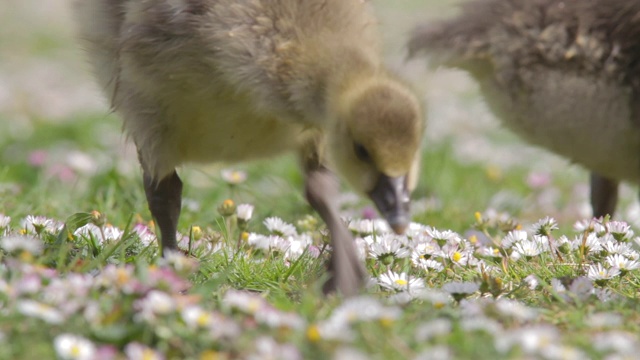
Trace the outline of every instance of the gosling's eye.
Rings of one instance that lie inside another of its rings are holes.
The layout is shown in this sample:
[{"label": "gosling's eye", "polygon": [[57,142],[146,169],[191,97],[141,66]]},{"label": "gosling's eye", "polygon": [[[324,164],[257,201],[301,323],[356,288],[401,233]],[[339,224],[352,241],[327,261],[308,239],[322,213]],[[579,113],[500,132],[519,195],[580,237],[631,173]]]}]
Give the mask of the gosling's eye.
[{"label": "gosling's eye", "polygon": [[354,145],[354,151],[358,159],[364,162],[368,162],[372,159],[371,158],[369,153],[363,145],[357,143],[355,144]]}]

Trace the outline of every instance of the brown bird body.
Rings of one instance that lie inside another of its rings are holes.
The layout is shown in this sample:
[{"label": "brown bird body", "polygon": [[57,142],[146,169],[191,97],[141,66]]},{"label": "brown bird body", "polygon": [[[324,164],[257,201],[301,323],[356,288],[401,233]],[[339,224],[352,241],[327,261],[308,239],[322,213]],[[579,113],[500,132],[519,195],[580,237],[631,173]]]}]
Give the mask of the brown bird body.
[{"label": "brown bird body", "polygon": [[370,196],[393,227],[402,231],[408,221],[408,193],[416,183],[420,141],[424,127],[421,107],[410,89],[386,70],[381,62],[377,41],[376,23],[367,3],[357,0],[82,0],[76,6],[80,36],[84,41],[98,81],[111,101],[111,107],[124,118],[124,129],[136,144],[143,169],[149,206],[161,229],[163,248],[175,248],[175,228],[179,214],[181,183],[174,169],[184,163],[235,162],[269,157],[293,150],[300,154],[307,179],[306,191],[308,199],[327,223],[333,238],[334,253],[330,268],[336,283],[331,285],[346,293],[356,292],[364,277],[348,232],[340,220],[332,197],[337,191],[337,184],[326,168],[334,170],[359,192]]},{"label": "brown bird body", "polygon": [[614,213],[618,180],[640,183],[640,0],[477,0],[465,4],[460,15],[453,19],[419,27],[413,34],[409,44],[412,55],[422,51],[432,57],[434,63],[466,70],[476,79],[489,106],[505,125],[528,141],[562,155],[592,171],[592,204],[596,216]]}]

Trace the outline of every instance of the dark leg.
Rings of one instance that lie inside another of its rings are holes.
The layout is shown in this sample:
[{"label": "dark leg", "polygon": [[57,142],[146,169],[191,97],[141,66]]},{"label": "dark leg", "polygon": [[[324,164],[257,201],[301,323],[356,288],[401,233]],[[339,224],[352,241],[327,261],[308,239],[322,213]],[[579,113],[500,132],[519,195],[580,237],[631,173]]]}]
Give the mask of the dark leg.
[{"label": "dark leg", "polygon": [[182,182],[175,171],[159,181],[154,181],[145,171],[143,178],[146,195],[150,211],[156,222],[160,230],[161,238],[161,248],[163,253],[168,249],[177,249],[176,235],[178,219],[180,215],[181,205]]},{"label": "dark leg", "polygon": [[359,292],[364,283],[366,271],[357,254],[350,232],[340,218],[334,200],[338,196],[339,185],[338,181],[332,173],[318,162],[316,156],[312,156],[305,159],[304,165],[306,174],[305,191],[306,197],[311,206],[319,213],[329,229],[333,251],[331,256],[328,270],[331,276],[322,289],[325,294],[337,291],[346,296],[352,296]]},{"label": "dark leg", "polygon": [[590,177],[591,189],[591,194],[590,198],[594,217],[600,217],[608,214],[613,215],[616,207],[618,195],[618,182],[601,176],[592,172]]}]

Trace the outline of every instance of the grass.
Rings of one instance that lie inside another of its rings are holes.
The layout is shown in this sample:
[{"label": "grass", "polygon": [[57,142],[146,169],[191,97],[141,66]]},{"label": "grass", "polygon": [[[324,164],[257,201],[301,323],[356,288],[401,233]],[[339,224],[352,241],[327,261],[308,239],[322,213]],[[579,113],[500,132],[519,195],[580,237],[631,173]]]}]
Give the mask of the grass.
[{"label": "grass", "polygon": [[[640,348],[638,302],[639,273],[636,268],[640,241],[632,232],[638,222],[630,189],[625,189],[616,219],[588,220],[586,228],[574,229],[574,223],[584,217],[586,173],[544,153],[533,151],[491,122],[472,83],[456,74],[434,74],[422,80],[447,95],[428,90],[430,128],[424,147],[420,184],[414,193],[414,228],[407,237],[390,237],[383,228],[371,233],[362,219],[372,205],[343,189],[342,210],[363,253],[372,282],[360,297],[348,299],[320,294],[328,252],[323,224],[304,200],[301,192],[303,181],[293,157],[239,166],[248,179],[235,185],[224,180],[218,167],[186,167],[179,172],[185,183],[183,208],[179,226],[181,244],[190,254],[159,258],[154,225],[148,212],[135,153],[120,131],[119,120],[75,90],[91,82],[87,75],[76,69],[80,63],[61,20],[47,28],[41,13],[31,14],[27,2],[12,5],[17,14],[4,20],[23,30],[13,43],[8,35],[1,39],[14,56],[0,62],[0,117],[0,267],[0,359],[113,359],[338,358],[410,359],[633,358]],[[413,21],[397,22],[397,17],[420,18],[430,10],[452,11],[443,1],[402,3],[378,2],[390,38],[401,36]],[[232,210],[224,217],[218,209],[228,200],[256,207],[246,227]],[[266,226],[266,218],[278,217],[294,228]],[[64,85],[48,83],[49,71],[65,79]],[[627,220],[632,229],[616,221]],[[401,63],[392,54],[389,61]]]}]

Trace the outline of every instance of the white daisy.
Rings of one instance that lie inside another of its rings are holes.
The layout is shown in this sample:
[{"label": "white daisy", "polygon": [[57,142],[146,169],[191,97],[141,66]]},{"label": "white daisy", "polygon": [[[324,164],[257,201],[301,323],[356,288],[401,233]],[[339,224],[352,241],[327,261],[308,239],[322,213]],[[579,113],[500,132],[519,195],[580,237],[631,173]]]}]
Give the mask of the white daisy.
[{"label": "white daisy", "polygon": [[164,356],[159,352],[147,346],[137,342],[133,342],[126,345],[124,352],[128,360],[165,360]]},{"label": "white daisy", "polygon": [[254,206],[250,204],[239,204],[237,207],[236,212],[238,220],[239,220],[247,222],[252,218],[252,215],[254,210]]},{"label": "white daisy", "polygon": [[456,244],[462,242],[462,237],[458,234],[450,230],[446,230],[442,231],[429,227],[427,227],[426,231],[429,236],[441,246],[448,243],[451,244]]},{"label": "white daisy", "polygon": [[21,224],[28,234],[41,234],[43,231],[49,233],[54,233],[60,231],[64,225],[64,224],[44,216],[37,216],[29,215],[22,220]]},{"label": "white daisy", "polygon": [[4,229],[8,228],[11,220],[11,217],[5,215],[1,213],[0,214],[0,229]]},{"label": "white daisy", "polygon": [[538,311],[518,301],[504,298],[500,298],[494,302],[495,309],[503,315],[512,317],[521,321],[530,321],[535,319],[538,315]]},{"label": "white daisy", "polygon": [[441,254],[441,248],[436,242],[432,240],[421,242],[416,245],[413,250],[412,256],[420,257],[424,259],[430,259],[433,257]]},{"label": "white daisy", "polygon": [[588,266],[587,277],[590,279],[597,282],[606,281],[612,279],[620,274],[620,269],[614,268],[605,269],[599,262],[598,264]]},{"label": "white daisy", "polygon": [[525,283],[528,285],[528,286],[530,290],[536,290],[540,284],[538,279],[536,275],[532,274],[531,274],[524,278]]},{"label": "white daisy", "polygon": [[1,239],[0,242],[0,247],[7,252],[11,253],[21,251],[26,251],[34,255],[38,255],[42,253],[44,247],[42,241],[38,239],[34,238],[30,236],[9,236]]},{"label": "white daisy", "polygon": [[569,291],[576,297],[580,300],[583,301],[587,300],[593,293],[593,283],[588,277],[582,276],[573,280],[569,286]]},{"label": "white daisy", "polygon": [[415,331],[415,337],[418,342],[422,342],[427,341],[437,336],[449,334],[452,332],[453,325],[450,319],[444,318],[439,318],[419,325]]},{"label": "white daisy", "polygon": [[635,260],[631,260],[619,254],[614,254],[606,257],[605,261],[609,264],[610,268],[618,269],[619,271],[624,272],[634,270],[640,268],[640,263]]},{"label": "white daisy", "polygon": [[222,302],[223,304],[233,309],[237,309],[243,312],[250,314],[254,314],[259,311],[263,309],[269,307],[264,298],[256,294],[245,291],[234,290],[230,290],[225,293]]},{"label": "white daisy", "polygon": [[231,185],[235,185],[239,184],[243,182],[247,179],[247,174],[245,171],[232,169],[225,169],[221,170],[221,176],[224,181]]},{"label": "white daisy", "polygon": [[415,251],[412,255],[412,262],[414,266],[427,271],[432,271],[440,272],[444,270],[444,266],[441,262],[431,259],[425,259],[417,253]]},{"label": "white daisy", "polygon": [[469,260],[474,256],[467,251],[456,244],[447,244],[442,247],[442,254],[452,263],[456,265],[464,266],[468,264]]},{"label": "white daisy", "polygon": [[576,250],[581,250],[584,245],[587,254],[600,253],[603,249],[599,238],[595,233],[591,233],[587,235],[586,239],[583,239],[583,235],[579,235],[574,238],[571,242],[571,249],[575,251]]},{"label": "white daisy", "polygon": [[539,242],[527,240],[528,241],[521,241],[517,243],[513,246],[513,252],[516,253],[521,257],[529,258],[534,257],[540,255],[543,251],[542,247]]},{"label": "white daisy", "polygon": [[503,238],[501,242],[501,246],[505,249],[507,249],[513,246],[513,245],[523,241],[527,241],[528,235],[526,231],[520,230],[512,230]]},{"label": "white daisy", "polygon": [[388,272],[381,275],[378,279],[378,284],[382,287],[388,290],[401,291],[414,291],[425,287],[423,280],[419,278],[409,278],[406,273],[402,273],[398,274],[390,270]]},{"label": "white daisy", "polygon": [[348,222],[348,228],[353,232],[361,236],[365,236],[375,234],[380,234],[387,233],[391,230],[385,220],[377,219],[372,220],[370,219],[354,219]]},{"label": "white daisy", "polygon": [[395,235],[391,234],[379,235],[374,242],[369,247],[369,252],[370,256],[387,265],[391,264],[393,260],[408,257],[410,253],[409,249],[405,248],[402,241]]},{"label": "white daisy", "polygon": [[200,307],[196,305],[190,305],[181,310],[181,315],[183,320],[188,327],[192,329],[203,328],[207,328],[213,324],[213,318],[212,313],[204,310]]},{"label": "white daisy", "polygon": [[532,226],[533,233],[537,235],[549,236],[551,233],[551,231],[558,229],[558,225],[555,219],[551,217],[546,217],[540,220]]},{"label": "white daisy", "polygon": [[303,234],[298,236],[293,237],[293,236],[287,238],[288,246],[286,250],[284,255],[285,259],[289,259],[294,260],[299,258],[307,249],[312,243],[312,237],[308,234]]},{"label": "white daisy", "polygon": [[448,293],[452,296],[458,301],[474,293],[479,290],[479,284],[472,282],[450,282],[446,283],[442,286],[442,290]]},{"label": "white daisy", "polygon": [[616,240],[624,242],[629,240],[634,237],[634,232],[632,231],[630,226],[626,223],[621,221],[610,221],[605,225],[608,231]]},{"label": "white daisy", "polygon": [[174,311],[177,307],[176,300],[166,293],[158,290],[150,290],[146,297],[137,301],[136,302],[135,307],[140,310],[136,316],[145,321],[150,322],[154,322],[159,315],[165,315]]},{"label": "white daisy", "polygon": [[625,242],[620,242],[615,239],[612,234],[607,234],[600,239],[602,248],[606,253],[611,254],[618,254],[626,256],[631,255],[634,251],[632,247],[631,243]]},{"label": "white daisy", "polygon": [[383,306],[377,299],[367,296],[361,296],[357,297],[353,297],[346,300],[337,308],[333,312],[329,319],[337,322],[338,323],[348,324],[360,321],[390,320],[394,320],[400,317],[402,313],[401,308]]},{"label": "white daisy", "polygon": [[37,318],[41,319],[50,324],[61,324],[64,320],[64,316],[60,311],[53,307],[49,305],[32,300],[27,299],[21,300],[16,304],[16,309],[22,314],[26,316]]},{"label": "white daisy", "polygon": [[54,346],[56,353],[61,359],[68,360],[91,360],[95,358],[96,352],[96,347],[91,341],[83,337],[76,335],[65,333],[55,337],[54,342]]},{"label": "white daisy", "polygon": [[264,220],[264,224],[270,232],[283,237],[289,236],[293,236],[297,235],[297,231],[293,225],[288,223],[277,217],[269,217]]},{"label": "white daisy", "polygon": [[157,238],[154,232],[147,226],[143,224],[137,224],[133,229],[134,231],[138,236],[141,242],[144,246],[148,246],[152,244],[157,244]]}]

